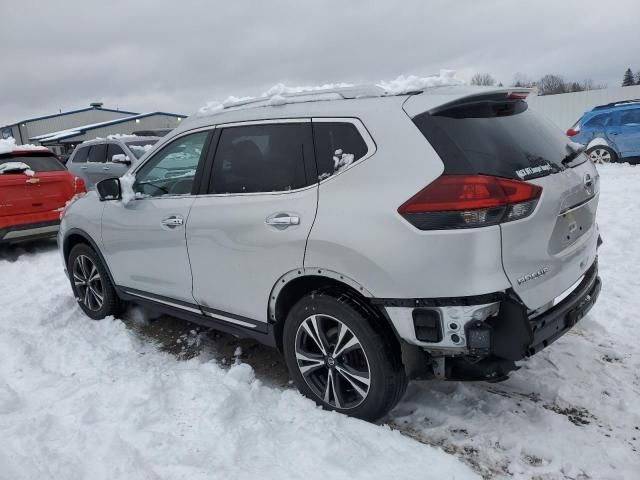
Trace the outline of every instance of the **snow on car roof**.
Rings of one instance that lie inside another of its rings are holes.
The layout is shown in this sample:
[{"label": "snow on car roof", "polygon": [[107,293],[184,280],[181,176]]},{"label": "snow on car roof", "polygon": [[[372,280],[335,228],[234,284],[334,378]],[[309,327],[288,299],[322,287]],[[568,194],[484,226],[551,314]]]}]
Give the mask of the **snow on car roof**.
[{"label": "snow on car roof", "polygon": [[444,86],[460,85],[464,83],[455,77],[455,71],[449,70],[441,70],[439,74],[425,77],[421,77],[413,75],[405,76],[400,76],[390,81],[383,81],[373,85],[356,85],[345,83],[326,84],[319,86],[299,86],[295,87],[287,86],[281,83],[275,85],[258,97],[240,97],[230,96],[222,102],[216,101],[209,102],[197,111],[196,116],[206,116],[215,114],[229,109],[250,108],[265,106],[276,106],[294,103],[377,97],[417,93],[429,88]]},{"label": "snow on car roof", "polygon": [[5,139],[0,139],[0,154],[13,153],[25,153],[34,151],[49,152],[48,148],[40,146],[28,144],[22,145],[17,145],[15,139],[12,137]]}]

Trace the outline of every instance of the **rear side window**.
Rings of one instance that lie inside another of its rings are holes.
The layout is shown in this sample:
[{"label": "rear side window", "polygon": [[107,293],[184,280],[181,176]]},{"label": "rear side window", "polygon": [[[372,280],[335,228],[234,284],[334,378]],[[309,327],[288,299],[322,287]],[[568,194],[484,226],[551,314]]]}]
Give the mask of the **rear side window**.
[{"label": "rear side window", "polygon": [[[570,147],[568,139],[559,129],[529,110],[525,101],[481,101],[458,105],[432,114],[428,112],[417,115],[413,121],[441,158],[445,167],[444,174],[482,174],[523,180],[545,176],[562,170],[566,167],[561,162],[575,158],[574,150]],[[574,161],[571,166],[579,164]],[[584,155],[580,159],[586,161]]]},{"label": "rear side window", "polygon": [[72,162],[75,163],[86,163],[88,158],[90,147],[83,147],[79,149],[78,149],[73,158]]},{"label": "rear side window", "polygon": [[318,179],[322,180],[346,168],[366,155],[368,151],[368,147],[357,128],[354,124],[345,122],[313,122],[313,129],[316,160],[318,168]]},{"label": "rear side window", "polygon": [[597,115],[584,123],[583,128],[590,129],[602,128],[608,123],[609,115],[605,114]]},{"label": "rear side window", "polygon": [[91,146],[88,158],[88,162],[102,163],[106,161],[106,157],[107,145],[105,144],[99,144]]},{"label": "rear side window", "polygon": [[246,193],[287,191],[301,188],[313,182],[307,181],[315,176],[315,167],[311,173],[313,158],[312,136],[310,123],[276,123],[231,127],[222,130],[215,155],[212,179],[212,193]]},{"label": "rear side window", "polygon": [[627,125],[640,124],[640,109],[636,109],[634,110],[630,110],[626,111],[621,114],[621,122],[620,120],[621,125]]},{"label": "rear side window", "polygon": [[113,155],[121,154],[119,155],[125,155],[124,151],[119,145],[115,144],[109,144],[108,147],[107,151],[107,155],[106,157],[108,162],[111,162],[112,160]]},{"label": "rear side window", "polygon": [[0,158],[0,165],[10,162],[16,162],[23,163],[29,166],[32,171],[37,172],[60,171],[66,170],[65,166],[60,162],[58,161],[56,157],[50,155],[40,156],[19,156],[12,156],[4,158]]}]

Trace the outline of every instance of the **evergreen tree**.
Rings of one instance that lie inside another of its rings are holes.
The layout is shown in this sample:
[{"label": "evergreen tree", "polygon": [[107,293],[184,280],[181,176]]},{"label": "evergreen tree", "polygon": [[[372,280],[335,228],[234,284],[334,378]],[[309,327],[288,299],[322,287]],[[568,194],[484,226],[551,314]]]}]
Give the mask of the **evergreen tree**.
[{"label": "evergreen tree", "polygon": [[637,71],[635,75],[635,78],[636,82],[635,80],[636,85],[640,85],[640,70],[638,71]]},{"label": "evergreen tree", "polygon": [[630,86],[634,85],[634,78],[632,70],[629,67],[625,72],[622,83],[622,86]]}]

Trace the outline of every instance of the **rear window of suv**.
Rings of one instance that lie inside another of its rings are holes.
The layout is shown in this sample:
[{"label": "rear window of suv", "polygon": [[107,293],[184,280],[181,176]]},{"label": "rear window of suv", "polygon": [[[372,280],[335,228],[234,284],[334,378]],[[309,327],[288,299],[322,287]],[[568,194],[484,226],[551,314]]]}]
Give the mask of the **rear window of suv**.
[{"label": "rear window of suv", "polygon": [[572,159],[571,167],[586,160],[585,155],[577,155],[564,134],[556,127],[528,109],[526,102],[520,101],[474,101],[451,106],[439,111],[422,113],[413,118],[415,124],[440,156],[445,166],[445,174],[482,174],[524,180],[545,176],[563,170],[567,165],[562,165]]},{"label": "rear window of suv", "polygon": [[14,156],[0,156],[0,165],[11,162],[23,163],[29,166],[32,171],[36,172],[59,171],[65,170],[66,168],[57,158],[51,155],[36,156],[34,155],[18,155]]}]

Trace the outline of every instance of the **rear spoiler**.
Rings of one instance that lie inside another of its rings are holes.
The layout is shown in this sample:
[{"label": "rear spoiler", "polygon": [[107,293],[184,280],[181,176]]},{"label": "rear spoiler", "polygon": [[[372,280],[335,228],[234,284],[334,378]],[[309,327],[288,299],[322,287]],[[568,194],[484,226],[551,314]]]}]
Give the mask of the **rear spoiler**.
[{"label": "rear spoiler", "polygon": [[428,111],[432,114],[460,105],[476,102],[489,101],[512,101],[525,100],[535,89],[527,88],[506,87],[502,88],[482,87],[452,87],[450,88],[442,88],[438,91],[434,91],[427,94],[415,95],[408,98],[403,105],[405,112],[412,118],[417,115]]}]

